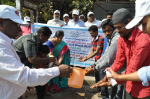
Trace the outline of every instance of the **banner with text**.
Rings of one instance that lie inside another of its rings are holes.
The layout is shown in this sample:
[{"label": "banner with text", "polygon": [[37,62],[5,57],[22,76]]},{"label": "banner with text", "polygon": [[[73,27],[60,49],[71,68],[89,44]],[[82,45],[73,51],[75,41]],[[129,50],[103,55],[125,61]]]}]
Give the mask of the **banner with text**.
[{"label": "banner with text", "polygon": [[[71,60],[71,65],[83,67],[86,67],[92,65],[94,62],[94,58],[92,58],[84,62],[79,62],[79,59],[82,57],[86,57],[89,53],[91,50],[91,45],[92,37],[91,37],[87,27],[83,28],[75,28],[63,27],[51,26],[46,24],[34,23],[32,27],[32,29],[33,33],[37,32],[37,30],[41,27],[46,26],[50,28],[53,34],[50,36],[53,37],[56,31],[59,30],[63,30],[64,32],[64,36],[63,41],[65,41],[69,47],[70,48]],[[105,37],[101,29],[99,29],[99,35],[103,36],[104,37]]]}]

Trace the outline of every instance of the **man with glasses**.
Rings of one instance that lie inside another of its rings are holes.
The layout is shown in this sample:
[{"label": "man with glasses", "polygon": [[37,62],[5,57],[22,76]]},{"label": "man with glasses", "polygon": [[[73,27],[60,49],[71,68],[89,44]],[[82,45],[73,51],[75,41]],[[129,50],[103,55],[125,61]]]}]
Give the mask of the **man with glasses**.
[{"label": "man with glasses", "polygon": [[[20,59],[17,54],[13,47],[13,43],[12,38],[14,38],[18,35],[19,31],[19,27],[20,28],[18,24],[24,25],[27,23],[20,19],[19,12],[13,7],[6,5],[0,5],[0,98],[3,99],[17,99],[26,91],[27,87],[28,86],[32,86],[43,85],[47,83],[50,79],[57,76],[66,77],[70,77],[71,70],[69,66],[65,65],[61,65],[57,67],[53,67],[48,69],[31,69],[23,64],[21,63]],[[44,61],[47,62],[51,61],[51,59],[48,59]]]}]

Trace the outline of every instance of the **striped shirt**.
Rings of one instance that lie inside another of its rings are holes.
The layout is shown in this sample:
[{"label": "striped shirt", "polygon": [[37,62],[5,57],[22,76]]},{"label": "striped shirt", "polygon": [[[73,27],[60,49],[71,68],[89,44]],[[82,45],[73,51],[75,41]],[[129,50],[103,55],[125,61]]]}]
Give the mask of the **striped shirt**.
[{"label": "striped shirt", "polygon": [[95,62],[100,58],[103,51],[104,42],[104,38],[102,36],[98,35],[97,35],[96,39],[94,39],[91,43],[92,47],[93,45],[93,50],[96,51],[97,47],[97,46],[101,46],[101,48],[97,55],[95,57]]}]

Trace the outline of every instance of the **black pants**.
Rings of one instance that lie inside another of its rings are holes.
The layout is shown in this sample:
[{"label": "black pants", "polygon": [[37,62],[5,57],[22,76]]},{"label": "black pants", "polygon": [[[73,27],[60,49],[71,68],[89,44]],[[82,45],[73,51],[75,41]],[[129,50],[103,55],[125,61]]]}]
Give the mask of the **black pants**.
[{"label": "black pants", "polygon": [[122,99],[123,92],[124,88],[124,84],[120,85],[119,85],[112,87],[111,88],[111,99]]},{"label": "black pants", "polygon": [[[100,81],[99,71],[94,70],[95,82],[96,83]],[[99,86],[98,90],[99,88],[99,92],[101,92],[101,88]]]},{"label": "black pants", "polygon": [[36,90],[37,96],[38,99],[44,99],[45,92],[46,90],[46,85],[42,85],[44,86],[35,86]]},{"label": "black pants", "polygon": [[[102,69],[98,71],[94,70],[96,71],[94,72],[96,81],[97,82],[104,78],[106,74],[104,71],[105,69],[106,68]],[[100,87],[102,99],[109,99],[108,87]]]},{"label": "black pants", "polygon": [[115,85],[117,86],[112,87],[114,86],[111,86],[111,99],[115,99],[117,92],[117,87],[119,86]]},{"label": "black pants", "polygon": [[150,96],[143,98],[139,98],[133,97],[126,91],[124,91],[124,99],[150,99]]}]

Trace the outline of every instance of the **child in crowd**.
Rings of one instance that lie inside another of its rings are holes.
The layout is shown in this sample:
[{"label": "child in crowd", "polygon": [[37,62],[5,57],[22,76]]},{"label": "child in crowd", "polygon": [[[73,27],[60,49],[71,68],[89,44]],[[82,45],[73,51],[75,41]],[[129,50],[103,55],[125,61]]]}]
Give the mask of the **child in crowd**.
[{"label": "child in crowd", "polygon": [[[44,96],[46,92],[46,85],[48,84],[36,86],[35,85],[37,96],[38,99],[44,99]],[[39,52],[37,56],[40,57],[44,58],[48,56],[46,55],[49,54],[49,49],[47,45],[41,45],[39,48]],[[48,64],[46,63],[44,64],[40,64],[36,65],[37,70],[38,69],[43,68],[48,68]]]}]

